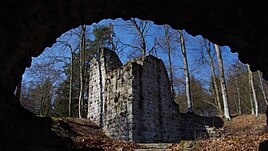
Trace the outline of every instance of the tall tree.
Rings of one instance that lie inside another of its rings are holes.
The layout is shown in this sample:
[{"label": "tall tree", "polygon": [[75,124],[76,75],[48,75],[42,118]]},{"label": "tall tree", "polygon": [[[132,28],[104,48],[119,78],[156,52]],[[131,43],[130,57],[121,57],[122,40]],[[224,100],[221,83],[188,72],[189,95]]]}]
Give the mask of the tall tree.
[{"label": "tall tree", "polygon": [[73,104],[73,86],[74,76],[73,78],[74,70],[74,66],[75,54],[78,49],[78,47],[77,47],[73,49],[72,45],[66,41],[61,41],[59,40],[58,42],[64,45],[64,49],[69,49],[71,55],[70,59],[70,63],[69,67],[70,69],[69,86],[69,90],[68,107],[68,116],[73,116],[72,112]]},{"label": "tall tree", "polygon": [[[93,44],[96,50],[93,50],[96,52],[98,48],[106,47],[107,48],[112,49],[110,50],[115,51],[116,47],[114,40],[113,40],[115,36],[114,30],[114,26],[111,24],[107,25],[109,26],[105,25],[95,25],[94,28],[93,32],[92,32],[95,37],[91,44]],[[92,50],[92,47],[91,48]]]},{"label": "tall tree", "polygon": [[126,27],[129,33],[135,35],[134,38],[133,42],[130,44],[121,42],[122,48],[123,49],[127,47],[129,47],[133,49],[129,57],[130,59],[134,55],[138,53],[140,55],[144,56],[148,54],[152,54],[152,52],[156,50],[156,47],[158,44],[155,37],[152,46],[150,47],[147,40],[149,39],[147,38],[151,38],[153,37],[150,30],[153,23],[147,20],[140,20],[135,18],[131,18],[128,22],[127,20]]},{"label": "tall tree", "polygon": [[247,71],[248,75],[248,84],[249,90],[248,88],[249,99],[251,110],[251,115],[254,115],[255,113],[254,104],[252,90],[251,85],[251,81],[250,77],[251,79],[248,67],[248,66],[247,64],[247,69],[248,73]]},{"label": "tall tree", "polygon": [[220,98],[220,95],[218,86],[216,76],[215,68],[213,59],[211,55],[211,46],[210,48],[211,43],[209,42],[205,39],[204,38],[204,42],[207,53],[209,59],[209,63],[211,68],[212,80],[215,92],[214,97],[215,95],[215,100],[217,107],[218,113],[221,117],[223,115],[222,106]]},{"label": "tall tree", "polygon": [[237,92],[237,103],[238,109],[237,107],[238,115],[242,115],[241,102],[240,88],[238,84],[238,80],[236,75],[235,78],[235,84]]},{"label": "tall tree", "polygon": [[[79,73],[80,67],[80,63],[79,56],[80,56],[79,52],[76,52],[73,57],[72,66],[73,66],[72,73],[73,73],[71,76],[71,62],[66,61],[63,67],[63,72],[61,73],[64,73],[66,77],[59,85],[55,91],[56,95],[54,99],[54,116],[59,117],[64,117],[69,116],[69,112],[70,110],[73,117],[78,117],[79,113],[78,112],[79,107],[78,102],[79,104],[80,84],[80,77]],[[72,100],[71,98],[72,105],[69,104],[70,98],[70,87],[72,84],[72,90],[71,88],[72,94]],[[75,45],[78,46],[78,47],[72,49],[78,49],[79,45]],[[72,78],[72,80],[69,79]],[[70,59],[72,58],[67,58]],[[72,83],[71,85],[69,84]]]},{"label": "tall tree", "polygon": [[251,73],[250,67],[251,66],[247,65],[249,81],[251,88],[251,90],[253,98],[255,109],[255,116],[258,117],[259,115],[258,108],[258,104],[257,97],[254,85],[254,81],[252,71]]},{"label": "tall tree", "polygon": [[72,108],[73,104],[72,100],[73,96],[73,72],[74,64],[73,66],[74,62],[73,64],[74,57],[74,53],[76,53],[72,51],[71,46],[70,48],[71,53],[70,66],[70,76],[69,91],[69,101],[68,110],[68,114],[71,118],[72,114]]},{"label": "tall tree", "polygon": [[173,74],[172,62],[171,57],[171,39],[169,31],[170,27],[168,25],[164,25],[165,40],[165,44],[167,47],[168,56],[169,70],[169,74],[171,86],[171,90],[173,96],[174,94],[174,89]]},{"label": "tall tree", "polygon": [[229,111],[228,100],[227,89],[225,79],[224,70],[222,58],[221,54],[221,50],[219,46],[220,45],[214,44],[216,53],[217,55],[218,62],[218,66],[220,73],[220,79],[222,94],[223,99],[224,113],[224,117],[229,120],[231,119]]},{"label": "tall tree", "polygon": [[214,110],[218,107],[213,103],[211,103],[212,101],[212,97],[204,87],[203,89],[203,83],[202,81],[197,79],[192,75],[190,76],[191,82],[191,99],[193,102],[193,108],[196,114],[198,114],[204,116],[209,116],[214,115],[216,114],[216,110]]},{"label": "tall tree", "polygon": [[187,59],[186,47],[185,45],[184,36],[182,30],[178,30],[180,37],[180,41],[181,51],[183,55],[184,68],[185,76],[186,89],[187,105],[187,112],[189,113],[193,113],[192,105],[191,94],[190,82],[189,71]]},{"label": "tall tree", "polygon": [[[253,96],[251,88],[251,84],[252,83],[248,82],[249,86],[249,91],[248,95],[249,93],[249,98],[251,109],[251,115],[254,115],[255,113],[254,105]],[[249,79],[249,81],[250,81],[250,80]]]},{"label": "tall tree", "polygon": [[140,38],[140,51],[142,52],[143,56],[145,56],[147,52],[146,53],[147,48],[146,47],[146,42],[145,38],[148,31],[147,27],[148,23],[148,21],[140,21],[140,24],[138,24],[135,18],[131,18],[133,19],[130,19],[130,21],[135,28]]},{"label": "tall tree", "polygon": [[81,34],[80,51],[80,85],[79,102],[79,118],[82,118],[83,117],[84,105],[84,93],[85,89],[84,91],[85,82],[84,78],[85,64],[85,37],[86,27],[87,26],[83,25],[81,27]]},{"label": "tall tree", "polygon": [[[54,91],[57,84],[60,80],[60,72],[59,70],[55,68],[54,63],[47,60],[38,63],[34,63],[27,71],[26,77],[31,77],[23,82],[24,85],[22,86],[23,88],[28,87],[28,92],[25,92],[29,94],[30,95],[26,95],[29,97],[28,100],[24,100],[24,97],[21,101],[21,104],[34,103],[32,104],[34,107],[33,112],[40,115],[41,116],[49,116],[51,115],[52,103],[52,99],[55,95],[54,96]],[[34,100],[36,101],[31,101]],[[26,101],[28,102],[23,102]]]},{"label": "tall tree", "polygon": [[[244,78],[245,71],[244,66],[241,62],[237,61],[236,61],[229,70],[230,70],[228,76],[228,82],[227,80],[228,86],[227,84],[228,90],[228,96],[231,96],[228,98],[231,102],[229,108],[230,106],[230,110],[232,110],[232,107],[234,107],[236,108],[233,108],[237,113],[238,115],[242,115],[242,95],[240,94],[243,94],[243,83],[244,83],[249,80],[243,81],[244,80],[243,76]],[[231,104],[234,103],[234,106]]]},{"label": "tall tree", "polygon": [[242,114],[248,114],[253,112],[253,116],[254,114],[254,105],[253,101],[250,101],[251,94],[250,87],[251,87],[249,82],[247,65],[243,64],[239,61],[237,59],[236,63],[235,61],[229,70],[228,68],[227,77],[228,96],[230,111],[237,112],[235,113],[239,115]]}]

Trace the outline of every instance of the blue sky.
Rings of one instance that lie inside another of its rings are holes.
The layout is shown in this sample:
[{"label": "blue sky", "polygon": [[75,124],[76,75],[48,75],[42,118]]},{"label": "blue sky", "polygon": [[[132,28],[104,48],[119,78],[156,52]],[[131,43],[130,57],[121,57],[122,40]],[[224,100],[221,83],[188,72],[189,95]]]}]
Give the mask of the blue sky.
[{"label": "blue sky", "polygon": [[[194,37],[188,34],[186,36],[186,47],[189,66],[191,72],[190,74],[194,75],[197,79],[201,79],[207,83],[210,78],[210,69],[207,63],[200,66],[200,59],[198,59],[200,56],[200,47],[198,43],[202,37],[200,35]],[[114,31],[117,37],[124,43],[132,44],[136,35],[131,32],[129,28],[126,27],[126,21],[119,19],[114,20],[106,19],[108,20],[103,20],[97,23],[103,25],[111,23],[114,25]],[[66,58],[70,57],[70,53],[68,49],[64,50],[62,46],[56,43],[50,48],[46,48],[44,52],[38,57],[33,58],[32,65],[38,63],[42,62],[47,56],[61,56],[58,58]],[[182,68],[183,66],[182,57],[180,48],[178,43],[178,46],[174,46],[172,61],[175,68],[179,70],[175,73],[179,78],[184,76]],[[234,53],[230,51],[229,47],[225,46],[222,49],[222,55],[225,69],[226,73],[233,63],[238,60],[238,54]],[[152,26],[150,28],[149,32],[151,36],[146,39],[147,41],[148,47],[151,47],[153,44],[154,37],[160,37],[164,35],[163,26],[156,25],[151,22]],[[128,55],[132,48],[127,48],[118,54],[122,62],[125,63],[128,59]],[[73,49],[79,42],[77,36],[68,37],[65,33],[58,39],[67,39],[74,44]],[[167,54],[161,50],[156,54],[166,63],[167,61]],[[26,69],[26,72],[23,77],[25,80],[30,79],[30,76]],[[87,31],[93,31],[93,26],[87,26]],[[64,63],[58,63],[56,68],[60,68]],[[94,38],[92,35],[88,35],[89,37]],[[95,25],[95,23],[91,25]]]}]

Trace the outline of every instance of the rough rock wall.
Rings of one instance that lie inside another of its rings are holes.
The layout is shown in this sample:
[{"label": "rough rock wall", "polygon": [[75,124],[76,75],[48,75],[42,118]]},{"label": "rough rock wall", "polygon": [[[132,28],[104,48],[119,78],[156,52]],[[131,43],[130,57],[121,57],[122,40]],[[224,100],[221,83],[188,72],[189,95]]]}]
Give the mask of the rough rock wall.
[{"label": "rough rock wall", "polygon": [[[109,83],[111,83],[111,79],[113,80],[113,77],[108,79],[108,74],[116,69],[121,68],[122,64],[118,57],[115,53],[110,50],[106,49],[100,49],[99,51],[99,55],[96,56],[91,62],[90,66],[89,83],[89,96],[88,113],[87,117],[90,118],[100,125],[101,125],[100,120],[101,116],[99,116],[102,111],[103,114],[104,108],[100,106],[104,106],[104,104],[103,104],[106,98],[105,98],[107,94],[106,93],[108,89],[109,88],[105,86]],[[116,97],[112,98],[113,99]]]},{"label": "rough rock wall", "polygon": [[[165,67],[162,61],[152,56],[148,56],[134,59],[122,66],[119,58],[109,54],[112,52],[104,49],[101,54],[100,58],[100,66],[98,64],[98,60],[94,59],[92,63],[90,77],[90,85],[89,112],[88,117],[103,127],[106,134],[114,138],[139,142],[172,142],[180,140],[180,124],[178,116],[179,112],[178,105],[172,100],[174,100],[171,94],[170,85]],[[111,65],[106,58],[108,57],[116,63]],[[99,73],[99,66],[101,69],[101,77]],[[102,94],[100,94],[100,90],[102,90]]]},{"label": "rough rock wall", "polygon": [[99,58],[93,59],[90,67],[91,69],[89,83],[89,92],[90,96],[88,106],[88,117],[102,127],[104,131],[107,135],[117,139],[131,140],[132,136],[132,105],[131,100],[132,82],[133,78],[131,70],[126,69],[127,67],[123,67],[121,62],[118,57],[113,51],[106,49],[102,49]]},{"label": "rough rock wall", "polygon": [[164,65],[162,61],[156,57],[150,56],[139,58],[133,60],[133,73],[134,77],[133,86],[133,122],[135,126],[133,128],[133,139],[138,140],[142,142],[174,142],[180,140],[180,124],[178,116],[179,114],[179,106],[175,103],[173,98],[171,94],[170,84],[166,70]]}]

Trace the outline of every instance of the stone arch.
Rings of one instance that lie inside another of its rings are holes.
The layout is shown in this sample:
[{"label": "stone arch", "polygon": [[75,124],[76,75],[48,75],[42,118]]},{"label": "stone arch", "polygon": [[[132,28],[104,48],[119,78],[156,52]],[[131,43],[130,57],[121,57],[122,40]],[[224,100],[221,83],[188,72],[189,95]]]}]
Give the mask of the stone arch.
[{"label": "stone arch", "polygon": [[[13,0],[1,2],[0,9],[1,22],[0,27],[0,54],[1,58],[0,63],[0,106],[0,121],[5,121],[1,126],[8,129],[8,133],[13,134],[15,129],[24,123],[16,116],[20,114],[21,118],[30,117],[34,118],[33,115],[20,108],[18,102],[14,96],[13,92],[18,82],[26,67],[30,66],[31,61],[31,57],[39,55],[45,48],[50,46],[54,43],[56,38],[66,31],[81,24],[92,24],[106,18],[119,18],[128,19],[131,17],[137,17],[141,19],[148,19],[153,21],[157,24],[169,24],[174,28],[185,28],[190,34],[195,35],[200,34],[218,44],[230,46],[233,52],[237,51],[242,62],[250,64],[253,71],[259,69],[264,72],[265,78],[268,78],[268,69],[266,66],[268,63],[267,45],[268,35],[267,24],[263,21],[267,20],[267,6],[261,1],[257,2],[253,0],[244,1],[240,0],[235,1],[207,0],[200,1],[178,0],[172,0],[168,1],[162,0],[150,0],[146,1],[142,0],[78,0],[55,0],[37,1],[30,0],[18,1]],[[22,130],[18,133],[27,137],[28,133],[24,134]],[[8,119],[17,117],[19,119]],[[10,134],[0,134],[4,136]]]}]

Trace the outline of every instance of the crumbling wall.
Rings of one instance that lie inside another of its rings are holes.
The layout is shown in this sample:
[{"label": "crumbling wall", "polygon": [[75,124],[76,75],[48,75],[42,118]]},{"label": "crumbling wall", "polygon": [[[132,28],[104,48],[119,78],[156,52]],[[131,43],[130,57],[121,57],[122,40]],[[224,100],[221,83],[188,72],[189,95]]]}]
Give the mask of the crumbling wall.
[{"label": "crumbling wall", "polygon": [[133,126],[132,122],[133,118],[132,113],[132,90],[133,90],[132,86],[133,78],[131,69],[127,65],[122,67],[114,70],[108,73],[105,80],[106,80],[105,86],[104,101],[104,125],[103,129],[107,135],[111,136],[111,137],[120,139],[125,140],[133,140],[132,133],[132,126]]},{"label": "crumbling wall", "polygon": [[213,117],[211,118],[198,116],[194,114],[185,114],[179,113],[179,107],[174,101],[171,91],[169,79],[163,61],[151,55],[133,59],[123,65],[117,55],[113,51],[106,49],[101,49],[99,56],[92,60],[90,68],[89,90],[88,117],[97,124],[102,127],[103,131],[109,136],[116,139],[139,142],[177,142],[182,139],[191,140],[209,136],[208,129],[221,127],[224,124],[220,118]]},{"label": "crumbling wall", "polygon": [[106,134],[114,138],[139,142],[169,142],[178,141],[180,138],[179,129],[180,131],[180,125],[178,117],[179,111],[178,105],[173,100],[171,93],[169,80],[163,62],[158,58],[151,56],[147,56],[131,60],[123,66],[121,62],[114,52],[104,49],[102,49],[99,58],[93,59],[91,65],[91,69],[89,85],[89,92],[90,96],[88,106],[88,118],[89,118],[101,126]]},{"label": "crumbling wall", "polygon": [[112,51],[107,49],[100,49],[100,56],[98,56],[92,60],[90,68],[89,89],[88,115],[88,117],[102,127],[104,132],[109,136],[113,138],[125,140],[132,140],[132,97],[131,99],[132,91],[132,75],[131,70],[125,69],[129,66],[123,66],[120,60],[116,54]]},{"label": "crumbling wall", "polygon": [[180,113],[179,116],[180,121],[181,125],[181,133],[180,131],[181,139],[184,140],[195,140],[204,139],[210,137],[218,137],[222,134],[221,130],[224,124],[223,120],[219,117],[207,117],[201,116],[194,114]]},{"label": "crumbling wall", "polygon": [[103,111],[104,97],[106,88],[105,84],[107,84],[107,80],[109,81],[107,77],[107,74],[115,69],[119,68],[123,65],[122,64],[120,60],[116,54],[110,50],[106,49],[100,49],[98,54],[97,54],[95,58],[93,58],[90,64],[89,83],[88,113],[87,117],[89,118],[101,126],[101,120],[99,119],[104,118],[100,116]]},{"label": "crumbling wall", "polygon": [[133,122],[135,126],[133,126],[133,139],[138,140],[142,142],[172,142],[180,140],[180,123],[178,118],[179,110],[178,106],[175,102],[171,94],[170,84],[166,70],[164,65],[162,61],[156,57],[150,56],[139,58],[133,61],[133,73],[134,77],[133,88],[134,88],[133,95]]}]

